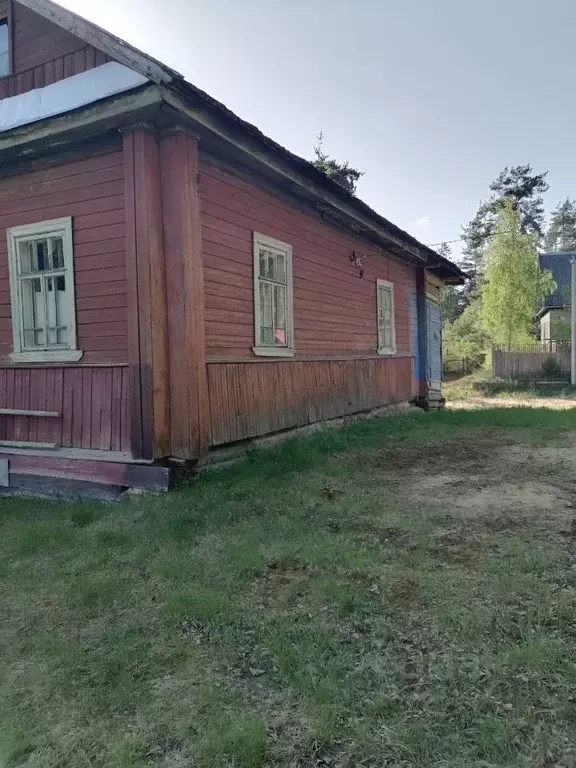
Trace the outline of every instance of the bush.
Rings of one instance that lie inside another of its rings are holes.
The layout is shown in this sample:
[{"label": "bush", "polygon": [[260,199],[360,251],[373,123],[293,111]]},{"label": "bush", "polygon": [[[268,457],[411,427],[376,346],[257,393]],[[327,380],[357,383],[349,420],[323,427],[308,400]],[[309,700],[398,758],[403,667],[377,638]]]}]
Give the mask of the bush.
[{"label": "bush", "polygon": [[478,299],[473,299],[460,316],[452,322],[447,323],[443,331],[443,355],[446,360],[461,360],[466,359],[474,362],[475,367],[479,367],[484,363],[486,352],[490,345],[488,337],[482,327],[481,318],[481,307]]},{"label": "bush", "polygon": [[555,357],[549,356],[543,363],[540,370],[540,374],[544,379],[553,380],[565,378],[565,375]]}]

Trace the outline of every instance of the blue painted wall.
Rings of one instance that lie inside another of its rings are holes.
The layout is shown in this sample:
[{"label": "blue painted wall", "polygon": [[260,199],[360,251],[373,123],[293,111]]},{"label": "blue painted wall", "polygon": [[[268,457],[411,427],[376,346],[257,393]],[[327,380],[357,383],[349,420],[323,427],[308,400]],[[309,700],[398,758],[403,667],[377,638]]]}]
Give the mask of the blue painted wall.
[{"label": "blue painted wall", "polygon": [[410,313],[410,326],[411,352],[413,356],[412,365],[412,373],[414,380],[421,381],[420,358],[419,327],[418,320],[418,299],[417,295],[410,296],[410,305],[409,309]]},{"label": "blue painted wall", "polygon": [[428,380],[437,382],[442,380],[442,342],[441,307],[434,302],[427,300],[427,307],[428,335]]}]

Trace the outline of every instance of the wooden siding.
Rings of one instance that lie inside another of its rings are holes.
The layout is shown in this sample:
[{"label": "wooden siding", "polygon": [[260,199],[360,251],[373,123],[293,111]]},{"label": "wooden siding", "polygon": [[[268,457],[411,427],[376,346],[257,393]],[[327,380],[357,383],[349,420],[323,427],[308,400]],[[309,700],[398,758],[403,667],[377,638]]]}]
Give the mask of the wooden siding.
[{"label": "wooden siding", "polygon": [[270,361],[255,363],[224,363],[208,365],[211,421],[211,442],[213,446],[279,431],[349,414],[404,400],[410,396],[412,385],[412,361],[409,357],[357,360],[289,361]]},{"label": "wooden siding", "polygon": [[124,219],[124,181],[123,154],[119,148],[37,170],[0,179],[0,361],[7,361],[12,350],[12,329],[7,254],[6,228],[66,216],[73,216],[74,256],[78,346],[84,353],[81,363],[127,362],[126,265]]},{"label": "wooden siding", "polygon": [[65,30],[14,1],[12,16],[12,53],[13,71],[11,76],[0,79],[0,99],[20,94],[58,81],[93,68],[102,64],[109,60],[107,56]]},{"label": "wooden siding", "polygon": [[110,451],[130,451],[128,368],[124,366],[72,367],[0,368],[0,408],[52,411],[60,413],[60,417],[0,416],[0,440],[10,440],[55,443],[63,447]]},{"label": "wooden siding", "polygon": [[441,278],[427,271],[425,276],[426,288],[426,296],[430,299],[438,303],[442,303],[443,283]]},{"label": "wooden siding", "polygon": [[[204,267],[206,340],[207,360],[244,358],[253,360],[251,349],[254,343],[252,240],[254,230],[291,244],[293,248],[294,305],[294,333],[296,358],[308,358],[377,355],[376,278],[383,278],[394,282],[396,317],[396,338],[399,353],[410,353],[410,297],[416,293],[415,268],[355,239],[342,230],[327,224],[317,215],[299,209],[285,200],[233,175],[204,157],[201,163],[200,193]],[[360,279],[358,267],[349,259],[354,250],[363,257],[364,276]]]},{"label": "wooden siding", "polygon": [[170,435],[171,456],[187,458],[201,455],[207,451],[209,422],[204,340],[204,305],[201,231],[198,192],[198,140],[183,131],[168,131],[161,137],[162,197],[166,270],[166,303],[169,346],[169,369]]}]

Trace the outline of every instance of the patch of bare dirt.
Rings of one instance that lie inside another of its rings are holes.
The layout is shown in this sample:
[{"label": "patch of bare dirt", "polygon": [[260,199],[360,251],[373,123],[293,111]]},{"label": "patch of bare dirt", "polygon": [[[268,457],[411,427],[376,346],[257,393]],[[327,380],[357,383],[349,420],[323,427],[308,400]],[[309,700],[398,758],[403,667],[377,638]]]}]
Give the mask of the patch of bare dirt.
[{"label": "patch of bare dirt", "polygon": [[529,482],[516,485],[512,482],[498,482],[488,476],[483,478],[478,475],[468,477],[458,474],[452,475],[445,473],[439,476],[420,478],[410,486],[411,495],[429,501],[431,497],[443,504],[453,506],[468,516],[478,516],[493,511],[501,513],[506,510],[517,510],[526,515],[536,514],[566,507],[565,492],[550,485],[536,482]]},{"label": "patch of bare dirt", "polygon": [[487,409],[507,407],[521,407],[548,408],[556,410],[564,410],[576,407],[576,398],[573,396],[547,398],[543,397],[532,398],[528,397],[486,397],[474,395],[447,402],[447,407],[454,410],[465,409]]},{"label": "patch of bare dirt", "polygon": [[570,441],[566,441],[566,444],[558,443],[535,446],[523,445],[517,445],[509,446],[502,458],[509,464],[529,464],[537,467],[541,470],[552,470],[559,473],[564,471],[576,473],[576,446]]}]

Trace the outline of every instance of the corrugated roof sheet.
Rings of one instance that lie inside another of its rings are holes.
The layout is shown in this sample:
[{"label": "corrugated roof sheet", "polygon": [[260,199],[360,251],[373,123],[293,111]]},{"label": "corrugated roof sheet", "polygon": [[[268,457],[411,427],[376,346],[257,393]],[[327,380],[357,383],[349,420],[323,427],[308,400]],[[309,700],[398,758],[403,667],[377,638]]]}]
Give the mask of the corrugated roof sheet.
[{"label": "corrugated roof sheet", "polygon": [[571,304],[571,258],[576,256],[576,252],[548,252],[539,254],[539,261],[541,270],[550,270],[556,283],[556,290],[543,300],[542,309],[567,306]]}]

